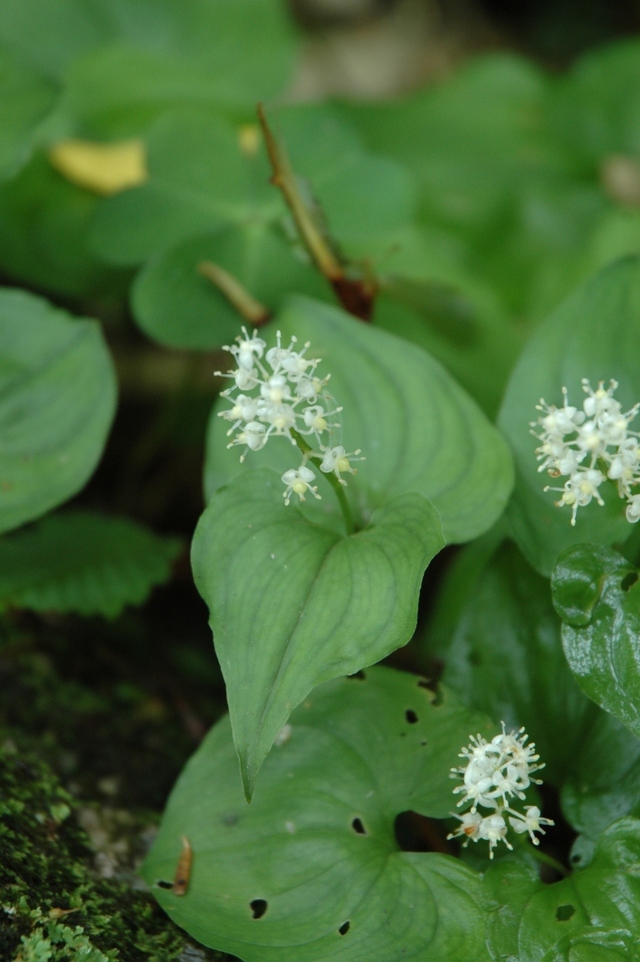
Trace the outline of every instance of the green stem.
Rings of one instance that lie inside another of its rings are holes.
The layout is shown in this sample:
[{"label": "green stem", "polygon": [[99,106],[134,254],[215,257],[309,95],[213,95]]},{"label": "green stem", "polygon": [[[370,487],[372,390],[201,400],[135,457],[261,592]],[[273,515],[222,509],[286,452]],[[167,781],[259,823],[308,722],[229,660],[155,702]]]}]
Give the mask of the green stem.
[{"label": "green stem", "polygon": [[539,862],[552,868],[563,877],[567,877],[570,875],[570,871],[564,865],[554,858],[541,851],[535,846],[531,844],[526,844],[525,847],[528,852]]},{"label": "green stem", "polygon": [[[355,533],[356,529],[350,507],[344,491],[344,487],[332,473],[328,473],[322,472],[322,473],[331,485],[337,497],[343,516],[347,535]],[[306,459],[319,468],[321,463],[321,459],[313,455],[313,450],[302,436],[293,428],[291,433],[299,449]]]}]

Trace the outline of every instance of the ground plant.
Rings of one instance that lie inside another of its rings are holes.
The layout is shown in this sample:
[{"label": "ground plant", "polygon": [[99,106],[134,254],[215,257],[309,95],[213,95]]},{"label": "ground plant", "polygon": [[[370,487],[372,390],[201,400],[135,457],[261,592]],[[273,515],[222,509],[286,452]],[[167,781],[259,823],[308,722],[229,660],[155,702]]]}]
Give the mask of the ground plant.
[{"label": "ground plant", "polygon": [[[640,958],[640,187],[640,40],[623,40],[587,52],[566,72],[553,76],[525,57],[500,51],[475,58],[439,83],[385,102],[295,102],[289,93],[302,42],[285,5],[274,0],[2,0],[0,18],[0,670],[5,670],[40,644],[67,661],[138,647],[143,673],[191,671],[205,690],[221,673],[229,712],[196,736],[139,868],[115,893],[87,867],[83,774],[50,773],[53,718],[21,732],[17,707],[0,716],[0,947],[10,962],[239,959],[245,962],[625,962]],[[150,596],[180,578],[194,585],[208,611],[214,647],[196,664],[187,633],[206,608],[171,609],[183,644],[175,663],[144,625]],[[179,378],[161,383],[162,407],[146,433],[113,425],[147,375],[135,359],[149,350],[157,373],[181,364]],[[121,683],[118,697],[146,719],[164,717],[161,702]],[[174,446],[159,487],[145,489],[141,479],[169,434]],[[66,713],[99,711],[79,687],[66,689]],[[133,883],[139,922],[128,917],[119,900]],[[133,797],[138,808],[164,806],[164,797]],[[193,517],[175,505],[195,489]],[[196,438],[193,462],[180,452],[185,437]]]}]

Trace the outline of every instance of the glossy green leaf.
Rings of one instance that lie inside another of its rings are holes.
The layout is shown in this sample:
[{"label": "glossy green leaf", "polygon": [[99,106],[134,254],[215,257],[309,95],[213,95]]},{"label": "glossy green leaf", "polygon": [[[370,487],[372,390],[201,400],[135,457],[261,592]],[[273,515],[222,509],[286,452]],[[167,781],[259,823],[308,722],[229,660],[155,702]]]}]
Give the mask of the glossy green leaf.
[{"label": "glossy green leaf", "polygon": [[640,926],[640,880],[637,869],[640,852],[640,822],[632,817],[617,821],[604,832],[598,843],[592,864],[584,870],[533,895],[525,909],[519,929],[519,962],[601,962],[622,962],[627,959],[637,959],[637,936]]},{"label": "glossy green leaf", "polygon": [[487,946],[492,962],[500,962],[518,959],[518,932],[523,912],[527,904],[534,894],[545,889],[538,872],[518,855],[514,854],[506,857],[491,865],[484,874],[481,891],[483,906],[486,913],[486,928]]},{"label": "glossy green leaf", "polygon": [[640,592],[637,569],[618,553],[598,546],[585,544],[568,549],[559,558],[553,574],[553,598],[556,609],[564,622],[562,634],[566,657],[578,682],[588,696],[623,722],[636,736],[640,737]]},{"label": "glossy green leaf", "polygon": [[273,471],[254,470],[214,494],[199,523],[193,542],[192,565],[197,587],[209,606],[216,650],[225,679],[233,732],[247,794],[252,795],[257,771],[292,709],[304,699],[314,685],[372,664],[409,640],[416,624],[418,595],[424,570],[444,544],[437,512],[420,494],[401,494],[373,513],[369,526],[348,538],[307,521],[296,508],[283,506],[281,480]]},{"label": "glossy green leaf", "polygon": [[115,376],[108,350],[96,322],[76,319],[35,296],[18,291],[5,290],[0,293],[0,531],[6,531],[35,518],[74,495],[89,478],[101,454],[114,413],[116,396]]},{"label": "glossy green leaf", "polygon": [[54,93],[53,87],[32,72],[25,69],[5,53],[0,50],[0,179],[12,176],[27,160],[32,149],[36,126],[42,120],[53,103]]},{"label": "glossy green leaf", "polygon": [[521,962],[624,962],[637,959],[637,933],[640,922],[639,898],[640,890],[637,867],[640,850],[640,822],[632,817],[614,822],[603,834],[597,845],[592,863],[588,868],[552,885],[543,885],[524,864],[509,859],[492,866],[484,876],[482,888],[483,903],[488,913],[487,944],[493,960],[517,959]]},{"label": "glossy green leaf", "polygon": [[76,612],[84,616],[98,614],[114,618],[127,604],[139,604],[144,601],[153,587],[169,578],[172,562],[180,549],[179,540],[160,537],[134,522],[83,511],[72,511],[48,517],[31,527],[0,539],[0,609],[10,607],[27,608],[38,611]]},{"label": "glossy green leaf", "polygon": [[487,725],[463,711],[445,691],[438,705],[416,677],[378,668],[365,671],[364,677],[335,681],[316,689],[291,718],[291,728],[266,761],[252,806],[245,804],[227,719],[213,729],[185,769],[169,801],[159,836],[142,869],[148,884],[173,880],[184,834],[193,848],[193,864],[188,893],[183,898],[157,887],[153,893],[174,920],[202,943],[237,955],[246,962],[320,962],[328,959],[355,962],[399,962],[405,958],[433,962],[484,962],[487,958],[479,899],[480,877],[455,859],[440,854],[400,852],[393,833],[395,816],[409,808],[439,818],[451,809],[451,783],[448,772],[470,731],[487,731]]},{"label": "glossy green leaf", "polygon": [[[343,408],[344,445],[350,452],[360,447],[367,458],[345,490],[355,513],[365,524],[372,512],[398,493],[417,492],[430,500],[439,513],[445,537],[450,542],[470,540],[492,526],[503,510],[512,482],[510,454],[502,438],[474,403],[442,367],[424,351],[380,329],[366,325],[325,304],[299,298],[292,299],[268,330],[281,329],[284,342],[294,334],[300,342],[311,341],[313,356],[323,358],[318,372],[331,373],[331,394]],[[226,425],[216,415],[217,405],[210,424],[205,480],[208,495],[244,471],[268,464],[281,474],[291,466],[291,448],[285,441],[271,445],[239,464],[238,449],[227,451]],[[340,524],[337,506],[328,490],[322,501],[306,507],[306,515],[318,521],[330,524],[332,516]]]},{"label": "glossy green leaf", "polygon": [[[446,664],[442,680],[471,708],[483,711],[512,728],[524,726],[546,766],[543,775],[545,781],[561,786],[572,768],[575,757],[598,712],[595,706],[583,695],[568,666],[562,649],[560,621],[553,608],[549,583],[531,568],[514,545],[507,543],[500,548],[468,593],[456,627],[448,643],[433,653]],[[429,634],[427,630],[426,642],[429,653]]]},{"label": "glossy green leaf", "polygon": [[560,552],[572,544],[587,541],[609,545],[630,536],[631,528],[624,516],[625,502],[618,497],[613,484],[603,485],[602,492],[607,503],[604,509],[595,503],[579,510],[575,527],[570,525],[570,510],[554,507],[559,494],[543,490],[547,483],[560,485],[539,472],[534,451],[538,444],[530,432],[530,423],[537,418],[536,404],[542,396],[548,404],[562,405],[562,387],[567,386],[571,403],[581,405],[583,397],[581,379],[586,377],[594,384],[614,378],[620,382],[616,396],[626,410],[640,398],[640,370],[635,362],[640,353],[640,258],[629,257],[613,264],[591,279],[570,296],[536,332],[526,346],[514,369],[506,391],[498,422],[510,442],[515,457],[517,477],[515,490],[508,512],[512,534],[530,563],[542,573],[549,575]]},{"label": "glossy green leaf", "polygon": [[132,293],[132,308],[140,326],[152,339],[171,346],[204,350],[214,348],[230,341],[240,332],[239,314],[213,284],[199,273],[197,267],[200,262],[209,261],[223,266],[261,303],[270,311],[278,308],[285,295],[295,291],[320,296],[329,292],[328,284],[313,267],[294,252],[289,242],[271,226],[264,223],[249,224],[245,227],[229,226],[189,239],[150,259],[137,276]]},{"label": "glossy green leaf", "polygon": [[584,839],[593,843],[612,822],[625,815],[640,816],[640,741],[610,713],[599,711],[577,750],[562,787],[561,798],[563,813],[572,826],[582,834],[580,844],[574,845],[571,856],[572,865],[583,865],[588,858]]}]

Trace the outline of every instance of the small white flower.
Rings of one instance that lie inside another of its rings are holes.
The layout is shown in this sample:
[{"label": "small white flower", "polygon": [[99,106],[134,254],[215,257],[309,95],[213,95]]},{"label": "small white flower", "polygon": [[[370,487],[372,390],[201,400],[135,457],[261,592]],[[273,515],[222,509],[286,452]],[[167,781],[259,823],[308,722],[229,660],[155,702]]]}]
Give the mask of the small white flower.
[{"label": "small white flower", "polygon": [[295,393],[298,398],[314,403],[330,379],[330,375],[322,379],[316,376],[310,377],[300,377],[295,382]]},{"label": "small white flower", "polygon": [[[256,451],[261,449],[265,443],[265,438],[266,430],[264,425],[257,422],[249,422],[245,427],[227,447],[244,444],[248,450]],[[239,459],[243,462],[246,455],[246,449]]]},{"label": "small white flower", "polygon": [[477,841],[479,837],[479,831],[483,818],[478,812],[470,811],[461,815],[455,814],[455,817],[459,819],[461,823],[454,831],[447,836],[447,840],[464,835],[466,837],[462,847],[466,847],[470,841]]},{"label": "small white flower", "polygon": [[587,378],[583,378],[581,382],[583,389],[588,396],[583,403],[583,408],[587,417],[597,417],[602,414],[609,413],[614,410],[620,411],[620,403],[613,399],[613,395],[618,386],[618,382],[613,379],[610,380],[610,384],[608,389],[604,389],[604,381],[600,381],[597,388],[594,392]]},{"label": "small white flower", "polygon": [[609,478],[616,481],[618,485],[618,490],[621,497],[631,498],[631,486],[634,482],[640,463],[640,450],[637,439],[633,437],[627,437],[619,446],[617,454],[612,457],[608,473]]},{"label": "small white flower", "polygon": [[604,475],[596,469],[583,469],[577,468],[562,489],[549,487],[544,489],[562,491],[562,496],[556,505],[561,506],[567,505],[572,506],[571,524],[575,526],[578,507],[587,506],[593,498],[601,505],[605,504],[598,489],[605,479]]},{"label": "small white flower", "polygon": [[553,825],[554,821],[541,817],[540,809],[536,806],[527,806],[524,811],[524,814],[517,813],[509,816],[509,822],[513,829],[519,834],[528,832],[532,843],[537,846],[539,842],[534,833],[538,832],[545,835],[542,825]]},{"label": "small white flower", "polygon": [[273,374],[265,383],[261,384],[260,390],[261,398],[274,404],[279,404],[291,399],[291,391],[289,385],[285,376],[281,374]]},{"label": "small white flower", "polygon": [[310,491],[316,499],[321,499],[317,492],[317,487],[310,484],[317,476],[308,468],[303,464],[297,469],[288,469],[282,476],[281,480],[286,486],[284,493],[285,505],[289,505],[292,494],[298,495],[300,501],[305,501],[305,492]]},{"label": "small white flower", "polygon": [[256,399],[240,394],[235,400],[232,408],[221,412],[217,415],[234,423],[226,433],[230,435],[244,422],[249,422],[254,421],[257,414],[258,403]]},{"label": "small white flower", "polygon": [[236,359],[239,368],[249,371],[253,369],[256,358],[261,359],[266,346],[266,342],[258,336],[255,330],[250,338],[246,329],[242,327],[243,337],[238,337],[236,345],[228,346],[224,346],[223,349],[229,351]]},{"label": "small white flower", "polygon": [[640,494],[629,497],[626,512],[627,521],[631,523],[637,523],[640,519]]},{"label": "small white flower", "polygon": [[513,849],[506,836],[507,830],[506,822],[501,814],[496,813],[482,819],[478,831],[478,838],[489,841],[489,857],[493,860],[493,851],[498,842],[503,841],[509,850]]},{"label": "small white flower", "polygon": [[338,445],[330,448],[323,449],[323,459],[319,469],[325,473],[334,473],[341,484],[346,485],[346,481],[340,475],[346,473],[357,474],[357,469],[352,468],[350,460],[363,460],[359,455],[361,454],[360,449],[348,454],[342,445]]}]

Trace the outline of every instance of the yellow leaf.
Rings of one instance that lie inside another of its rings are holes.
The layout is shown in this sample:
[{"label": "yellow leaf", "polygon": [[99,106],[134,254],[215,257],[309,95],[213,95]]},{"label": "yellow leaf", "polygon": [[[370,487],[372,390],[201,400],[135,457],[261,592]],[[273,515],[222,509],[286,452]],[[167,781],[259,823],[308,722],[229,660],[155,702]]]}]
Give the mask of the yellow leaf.
[{"label": "yellow leaf", "polygon": [[49,159],[53,167],[67,179],[78,186],[101,195],[112,195],[145,182],[148,178],[145,149],[143,142],[139,140],[132,140],[109,143],[103,143],[71,139],[58,142],[49,149]]}]

